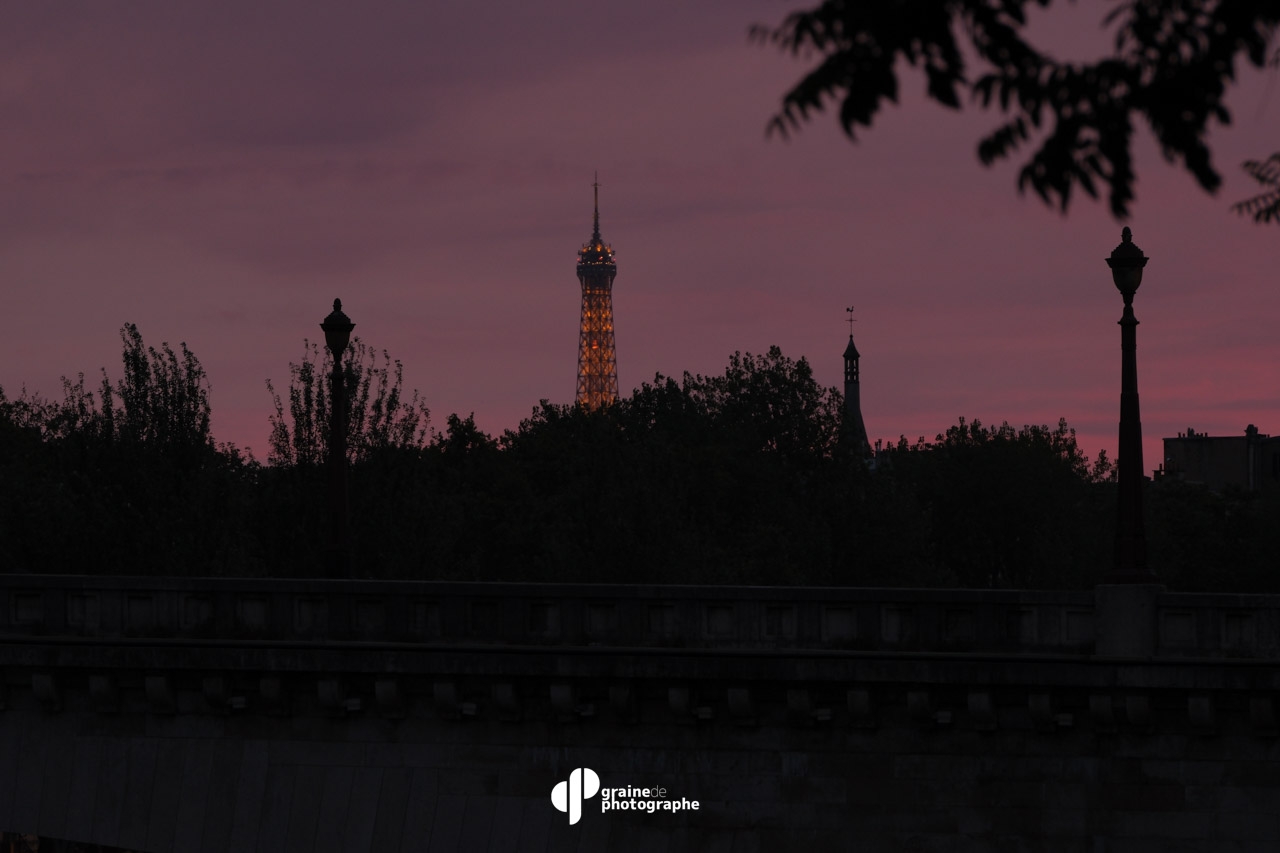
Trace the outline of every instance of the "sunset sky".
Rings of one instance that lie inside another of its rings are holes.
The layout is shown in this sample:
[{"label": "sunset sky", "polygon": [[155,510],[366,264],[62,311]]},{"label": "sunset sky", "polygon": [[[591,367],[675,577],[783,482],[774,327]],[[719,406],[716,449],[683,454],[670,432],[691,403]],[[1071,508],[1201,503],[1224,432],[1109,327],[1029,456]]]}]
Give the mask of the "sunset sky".
[{"label": "sunset sky", "polygon": [[[542,398],[567,403],[574,397],[579,296],[574,253],[591,234],[591,174],[599,170],[602,232],[618,254],[614,297],[620,386],[624,394],[656,374],[721,373],[734,350],[806,356],[825,385],[840,383],[846,306],[856,305],[864,419],[872,439],[932,437],[962,416],[1018,425],[1069,420],[1089,456],[1117,444],[1120,300],[1104,260],[1121,236],[1104,203],[1079,198],[1065,217],[1015,190],[1018,159],[987,170],[978,163],[975,144],[999,114],[925,105],[923,74],[905,69],[901,99],[852,145],[826,115],[788,141],[765,138],[765,124],[805,64],[747,39],[752,22],[777,23],[794,4],[754,1],[391,2],[99,2],[8,3],[0,13],[0,277],[8,326],[0,340],[0,387],[60,395],[60,375],[120,373],[120,326],[134,321],[149,344],[187,342],[211,379],[215,436],[266,457],[271,378],[279,388],[338,295],[364,341],[403,361],[406,385],[421,390],[440,429],[450,412],[471,413],[490,434],[515,427]],[[1280,226],[1257,226],[1228,206],[1261,190],[1239,167],[1280,148],[1280,73],[1244,66],[1229,101],[1235,122],[1210,137],[1224,189],[1211,198],[1185,172],[1164,162],[1145,127],[1136,135],[1137,199],[1128,225],[1150,259],[1136,304],[1146,469],[1160,462],[1159,438],[1190,427],[1215,434],[1280,433]],[[1064,58],[1094,59],[1110,44],[1099,23],[1112,4],[1084,1],[1042,14],[1035,24]]]}]

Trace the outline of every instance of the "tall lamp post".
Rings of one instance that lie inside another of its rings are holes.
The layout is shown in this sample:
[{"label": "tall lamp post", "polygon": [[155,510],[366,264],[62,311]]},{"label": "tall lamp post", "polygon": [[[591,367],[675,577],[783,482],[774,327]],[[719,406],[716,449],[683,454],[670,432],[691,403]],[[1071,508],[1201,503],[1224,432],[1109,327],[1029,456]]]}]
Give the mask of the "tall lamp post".
[{"label": "tall lamp post", "polygon": [[321,325],[334,362],[331,377],[331,412],[328,466],[329,470],[330,533],[327,572],[329,578],[345,578],[350,576],[349,519],[346,459],[347,453],[347,434],[346,391],[342,368],[342,356],[348,345],[354,325],[341,309],[341,301],[335,298],[332,311]]},{"label": "tall lamp post", "polygon": [[1124,302],[1123,314],[1119,324],[1122,328],[1122,379],[1118,461],[1118,510],[1115,549],[1115,561],[1111,581],[1117,583],[1151,583],[1156,579],[1146,564],[1146,549],[1142,506],[1143,472],[1142,443],[1136,361],[1136,328],[1138,324],[1132,306],[1133,298],[1141,282],[1144,268],[1148,259],[1132,241],[1131,229],[1124,227],[1122,233],[1122,241],[1107,259],[1115,285],[1122,295]]}]

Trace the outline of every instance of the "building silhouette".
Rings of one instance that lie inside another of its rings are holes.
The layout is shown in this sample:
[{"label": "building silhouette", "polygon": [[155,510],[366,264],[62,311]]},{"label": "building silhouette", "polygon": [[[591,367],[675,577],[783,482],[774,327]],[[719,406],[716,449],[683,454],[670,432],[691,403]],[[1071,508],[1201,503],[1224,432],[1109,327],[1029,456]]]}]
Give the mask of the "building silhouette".
[{"label": "building silhouette", "polygon": [[1175,438],[1163,438],[1164,460],[1156,478],[1203,484],[1215,490],[1234,486],[1249,491],[1273,492],[1280,491],[1280,436],[1274,437],[1260,433],[1256,426],[1249,424],[1241,436],[1209,436],[1189,428]]},{"label": "building silhouette", "polygon": [[599,182],[593,181],[594,199],[593,230],[590,241],[578,251],[577,272],[582,294],[576,402],[592,411],[615,401],[618,396],[618,385],[612,301],[612,287],[617,272],[612,248],[603,241],[600,233],[598,197]]},{"label": "building silhouette", "polygon": [[848,308],[850,326],[849,341],[843,354],[844,364],[844,392],[845,402],[844,425],[844,439],[851,446],[859,448],[863,458],[870,458],[872,453],[860,407],[860,355],[854,343],[852,327],[853,319],[852,315],[853,309]]}]

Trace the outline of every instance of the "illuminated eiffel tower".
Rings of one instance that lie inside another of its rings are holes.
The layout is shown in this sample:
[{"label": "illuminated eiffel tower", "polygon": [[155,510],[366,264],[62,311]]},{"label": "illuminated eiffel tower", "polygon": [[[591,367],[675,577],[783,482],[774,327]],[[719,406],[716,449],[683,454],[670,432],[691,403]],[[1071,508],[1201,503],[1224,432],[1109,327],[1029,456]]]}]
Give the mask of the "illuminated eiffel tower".
[{"label": "illuminated eiffel tower", "polygon": [[593,185],[595,200],[592,239],[578,251],[577,272],[582,292],[576,401],[591,411],[614,402],[618,396],[618,387],[611,287],[617,272],[612,247],[602,241],[599,224],[598,195],[598,176]]}]

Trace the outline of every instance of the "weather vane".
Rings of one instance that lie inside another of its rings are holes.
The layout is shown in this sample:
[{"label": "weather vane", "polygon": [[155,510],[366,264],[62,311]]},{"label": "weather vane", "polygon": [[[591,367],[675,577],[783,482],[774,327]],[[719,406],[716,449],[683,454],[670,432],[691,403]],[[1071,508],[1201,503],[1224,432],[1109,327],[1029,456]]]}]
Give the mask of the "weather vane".
[{"label": "weather vane", "polygon": [[848,315],[849,329],[849,334],[852,339],[852,332],[853,324],[855,320],[853,316],[854,309],[853,305],[845,309]]}]

